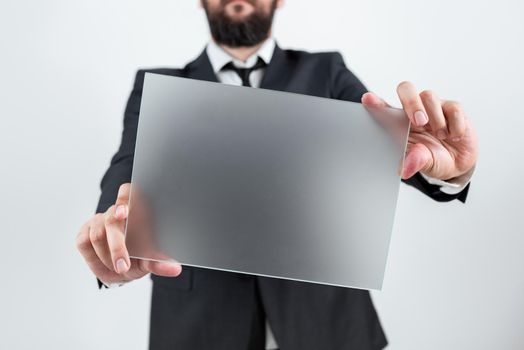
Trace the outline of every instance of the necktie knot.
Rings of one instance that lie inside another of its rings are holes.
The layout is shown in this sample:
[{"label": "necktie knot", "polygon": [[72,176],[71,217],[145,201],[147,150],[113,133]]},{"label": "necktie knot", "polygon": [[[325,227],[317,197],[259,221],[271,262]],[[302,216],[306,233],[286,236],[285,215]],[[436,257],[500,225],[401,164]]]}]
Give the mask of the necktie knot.
[{"label": "necktie knot", "polygon": [[251,72],[265,67],[266,63],[259,57],[255,65],[249,68],[240,68],[235,66],[232,61],[223,66],[221,70],[231,70],[237,73],[240,78],[241,78],[243,87],[244,86],[251,86],[249,79]]}]

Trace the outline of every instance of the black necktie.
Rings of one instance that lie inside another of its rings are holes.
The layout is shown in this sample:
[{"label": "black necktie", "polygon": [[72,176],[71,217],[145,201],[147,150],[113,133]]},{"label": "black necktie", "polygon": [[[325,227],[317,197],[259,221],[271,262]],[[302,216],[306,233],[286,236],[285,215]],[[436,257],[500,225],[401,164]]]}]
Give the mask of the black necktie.
[{"label": "black necktie", "polygon": [[238,74],[242,81],[242,85],[245,86],[251,87],[251,85],[249,79],[250,75],[252,71],[257,70],[266,66],[266,64],[259,56],[257,62],[253,67],[249,68],[239,68],[235,66],[232,61],[228,63],[220,70],[230,70],[234,71]]}]

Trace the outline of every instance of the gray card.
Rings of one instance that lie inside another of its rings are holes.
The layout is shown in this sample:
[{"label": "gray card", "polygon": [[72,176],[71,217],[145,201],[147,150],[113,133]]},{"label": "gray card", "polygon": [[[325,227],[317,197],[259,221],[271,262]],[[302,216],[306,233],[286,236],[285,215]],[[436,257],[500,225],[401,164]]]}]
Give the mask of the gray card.
[{"label": "gray card", "polygon": [[126,242],[132,257],[161,260],[171,257],[185,265],[341,286],[369,289],[381,289],[400,182],[400,172],[410,123],[403,111],[395,109],[367,109],[360,104],[290,93],[226,85],[148,73],[144,83],[133,168],[129,218],[126,229]]}]

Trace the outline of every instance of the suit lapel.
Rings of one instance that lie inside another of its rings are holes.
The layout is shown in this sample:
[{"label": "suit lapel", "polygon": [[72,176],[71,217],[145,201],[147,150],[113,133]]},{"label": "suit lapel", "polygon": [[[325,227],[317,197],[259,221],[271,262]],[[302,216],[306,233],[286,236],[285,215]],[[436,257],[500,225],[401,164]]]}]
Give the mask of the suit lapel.
[{"label": "suit lapel", "polygon": [[208,57],[205,48],[202,53],[193,61],[189,63],[185,67],[187,71],[187,77],[189,78],[208,81],[213,82],[219,82],[214,72]]},{"label": "suit lapel", "polygon": [[294,69],[294,67],[286,56],[283,50],[276,44],[271,61],[266,70],[260,86],[260,88],[268,89],[273,90],[285,91]]}]

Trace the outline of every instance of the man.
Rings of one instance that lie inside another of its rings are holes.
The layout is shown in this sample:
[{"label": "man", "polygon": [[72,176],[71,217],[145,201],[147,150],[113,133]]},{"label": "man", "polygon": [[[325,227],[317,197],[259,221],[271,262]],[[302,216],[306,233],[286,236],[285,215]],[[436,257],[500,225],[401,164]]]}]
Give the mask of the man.
[{"label": "man", "polygon": [[[266,327],[271,330],[280,349],[383,349],[387,343],[368,291],[335,287],[197,268],[187,266],[182,269],[178,262],[164,263],[130,259],[124,243],[124,231],[140,102],[145,70],[139,70],[126,108],[121,145],[101,183],[102,194],[94,217],[84,224],[78,236],[78,248],[101,285],[121,284],[152,273],[153,285],[150,338],[150,349],[266,349]],[[367,89],[346,67],[339,53],[311,53],[280,49],[271,36],[271,28],[274,11],[282,6],[284,0],[202,0],[211,30],[212,40],[201,55],[182,69],[156,69],[148,71],[169,75],[306,94],[382,106],[387,104]],[[402,106],[412,122],[407,153],[401,179],[437,201],[448,201],[455,199],[465,202],[477,156],[477,140],[473,129],[458,102],[440,100],[434,92],[426,91],[418,93],[412,83],[402,81],[397,90]]]}]

